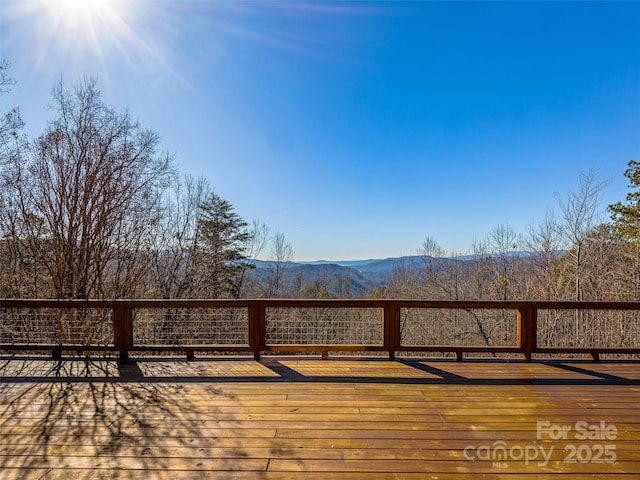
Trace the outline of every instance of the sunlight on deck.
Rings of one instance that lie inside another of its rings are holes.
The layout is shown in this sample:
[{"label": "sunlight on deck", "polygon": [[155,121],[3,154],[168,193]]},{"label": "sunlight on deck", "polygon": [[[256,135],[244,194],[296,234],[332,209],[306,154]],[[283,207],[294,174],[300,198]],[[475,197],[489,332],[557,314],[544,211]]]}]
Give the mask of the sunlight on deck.
[{"label": "sunlight on deck", "polygon": [[[119,367],[117,361],[5,359],[0,363],[0,466],[2,479],[123,478],[298,478],[303,471],[306,478],[439,478],[538,478],[556,473],[563,479],[640,477],[640,374],[637,362],[548,361],[544,362],[466,361],[462,362],[416,359],[393,360],[340,358],[324,360],[296,357],[267,357],[260,361],[232,358],[201,359],[196,361],[140,359]],[[582,439],[581,426],[596,433]]]}]

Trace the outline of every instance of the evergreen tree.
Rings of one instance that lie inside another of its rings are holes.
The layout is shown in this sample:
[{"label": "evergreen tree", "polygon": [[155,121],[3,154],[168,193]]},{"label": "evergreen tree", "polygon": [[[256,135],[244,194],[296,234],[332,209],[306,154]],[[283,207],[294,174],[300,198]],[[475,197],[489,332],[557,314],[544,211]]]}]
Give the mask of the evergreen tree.
[{"label": "evergreen tree", "polygon": [[625,260],[624,264],[626,268],[622,274],[629,284],[627,289],[630,293],[630,300],[640,300],[640,161],[630,160],[624,175],[629,179],[631,191],[626,195],[626,203],[619,202],[609,206],[613,222],[613,229],[622,245],[622,252]]},{"label": "evergreen tree", "polygon": [[626,240],[637,243],[640,239],[640,162],[632,160],[628,163],[628,168],[625,172],[625,176],[629,179],[632,191],[627,194],[626,199],[626,204],[619,202],[609,206],[614,224],[618,233]]},{"label": "evergreen tree", "polygon": [[231,203],[216,194],[212,193],[200,207],[201,211],[198,232],[199,241],[202,247],[203,257],[202,266],[204,279],[210,290],[210,295],[214,298],[238,298],[240,294],[240,280],[243,276],[244,271],[251,266],[246,254],[246,249],[251,236],[247,228],[248,223],[236,213]]}]

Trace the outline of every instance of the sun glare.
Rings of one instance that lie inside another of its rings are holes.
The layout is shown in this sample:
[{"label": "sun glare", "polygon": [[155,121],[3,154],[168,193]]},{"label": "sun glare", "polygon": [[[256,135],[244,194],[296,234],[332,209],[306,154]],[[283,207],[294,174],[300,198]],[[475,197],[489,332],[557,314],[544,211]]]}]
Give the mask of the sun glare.
[{"label": "sun glare", "polygon": [[36,0],[16,3],[11,13],[17,17],[32,18],[30,39],[35,58],[32,70],[36,74],[41,70],[50,69],[54,66],[66,65],[62,73],[74,75],[86,75],[99,77],[108,83],[112,64],[114,59],[134,65],[140,65],[135,56],[141,42],[138,35],[139,31],[133,27],[133,15],[141,11],[143,7],[135,7],[136,3],[128,0]]},{"label": "sun glare", "polygon": [[65,28],[76,29],[83,29],[93,25],[97,22],[103,21],[107,21],[115,15],[114,2],[109,0],[48,0],[44,3],[48,11],[49,15],[56,18],[61,26]]},{"label": "sun glare", "polygon": [[128,75],[153,80],[163,75],[169,74],[183,81],[180,75],[171,67],[172,37],[175,17],[171,15],[178,7],[167,8],[174,2],[162,2],[123,0],[27,0],[5,3],[0,0],[3,17],[15,19],[12,25],[22,25],[15,28],[7,28],[3,33],[3,42],[27,45],[33,58],[29,71],[33,78],[39,78],[49,72],[70,77],[85,76],[100,78],[106,92],[119,72],[127,71]]}]

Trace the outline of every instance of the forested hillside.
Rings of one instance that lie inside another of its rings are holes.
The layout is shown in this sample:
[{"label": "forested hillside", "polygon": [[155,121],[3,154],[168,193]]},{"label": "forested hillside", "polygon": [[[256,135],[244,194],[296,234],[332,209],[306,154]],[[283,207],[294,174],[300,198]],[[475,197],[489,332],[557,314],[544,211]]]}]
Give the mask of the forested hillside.
[{"label": "forested hillside", "polygon": [[[416,256],[375,262],[356,262],[346,265],[304,265],[293,263],[294,251],[282,232],[271,233],[265,223],[245,220],[228,201],[220,197],[206,179],[185,177],[178,172],[173,156],[159,150],[159,135],[105,104],[94,82],[88,79],[69,89],[61,82],[53,88],[50,121],[38,138],[25,137],[18,109],[3,112],[0,134],[0,298],[235,298],[270,297],[331,298],[375,297],[431,299],[542,300],[639,300],[640,292],[640,162],[630,161],[625,174],[631,184],[628,197],[611,206],[600,204],[604,185],[596,172],[576,173],[580,187],[561,196],[555,211],[525,232],[517,232],[508,225],[497,225],[486,238],[475,242],[466,252],[450,253],[428,236]],[[1,66],[3,88],[11,88],[7,63]]]}]

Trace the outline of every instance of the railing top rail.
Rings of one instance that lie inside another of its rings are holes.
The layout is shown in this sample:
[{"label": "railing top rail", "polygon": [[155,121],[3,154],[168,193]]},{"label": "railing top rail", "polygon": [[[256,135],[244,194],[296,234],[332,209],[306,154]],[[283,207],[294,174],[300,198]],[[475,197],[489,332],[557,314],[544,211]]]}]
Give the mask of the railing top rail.
[{"label": "railing top rail", "polygon": [[541,309],[591,309],[614,310],[640,310],[640,302],[555,301],[529,301],[439,300],[381,299],[225,299],[120,299],[98,300],[62,299],[0,299],[0,308],[194,308],[245,308],[253,306],[293,308],[297,307],[316,308],[381,308],[392,307],[415,308],[472,309],[522,309],[526,308]]}]

